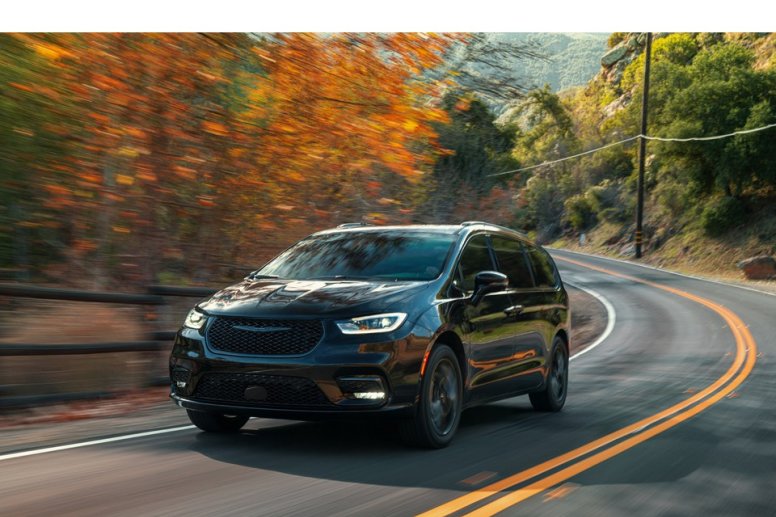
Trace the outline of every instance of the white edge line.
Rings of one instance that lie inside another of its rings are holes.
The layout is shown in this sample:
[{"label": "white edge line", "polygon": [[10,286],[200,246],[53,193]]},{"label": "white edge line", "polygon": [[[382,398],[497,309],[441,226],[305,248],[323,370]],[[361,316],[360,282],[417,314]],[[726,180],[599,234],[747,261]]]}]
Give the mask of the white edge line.
[{"label": "white edge line", "polygon": [[616,312],[613,306],[606,297],[595,291],[571,282],[565,281],[563,283],[588,293],[602,303],[607,312],[607,324],[604,330],[592,344],[570,357],[569,361],[573,360],[582,355],[592,350],[606,340],[613,330],[616,322]]},{"label": "white edge line", "polygon": [[596,254],[586,253],[568,249],[544,246],[545,249],[575,254],[583,256],[601,259],[619,263],[631,265],[662,272],[669,274],[724,286],[737,288],[770,296],[776,296],[776,293],[731,283],[711,279],[682,273],[661,268],[654,266],[643,264],[628,260],[614,258]]},{"label": "white edge line", "polygon": [[117,436],[113,437],[50,447],[0,455],[0,461],[47,453],[101,444],[115,442],[144,437],[176,432],[193,429],[196,426],[190,425],[176,427]]}]

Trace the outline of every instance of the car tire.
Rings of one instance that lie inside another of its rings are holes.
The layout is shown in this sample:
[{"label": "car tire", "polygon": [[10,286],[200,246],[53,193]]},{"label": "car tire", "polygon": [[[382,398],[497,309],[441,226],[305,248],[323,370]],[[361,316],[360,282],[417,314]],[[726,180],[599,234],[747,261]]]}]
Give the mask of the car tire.
[{"label": "car tire", "polygon": [[428,448],[444,448],[450,443],[459,425],[462,408],[462,397],[463,393],[462,378],[457,356],[449,346],[441,344],[432,349],[421,381],[420,396],[413,419],[401,422],[399,428],[402,439],[408,444]]},{"label": "car tire", "polygon": [[568,365],[569,361],[568,354],[564,341],[560,337],[556,336],[553,342],[551,357],[550,367],[544,387],[541,391],[530,393],[529,396],[533,408],[538,411],[552,412],[556,412],[561,410],[565,403],[568,387]]},{"label": "car tire", "polygon": [[249,416],[229,415],[199,411],[187,410],[188,416],[191,422],[200,429],[207,432],[220,433],[233,433],[239,431],[249,419]]}]

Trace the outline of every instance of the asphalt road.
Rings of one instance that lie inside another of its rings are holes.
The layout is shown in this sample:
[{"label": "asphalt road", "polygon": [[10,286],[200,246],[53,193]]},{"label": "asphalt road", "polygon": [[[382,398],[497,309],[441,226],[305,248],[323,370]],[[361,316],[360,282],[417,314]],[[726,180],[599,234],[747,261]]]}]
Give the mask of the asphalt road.
[{"label": "asphalt road", "polygon": [[[561,414],[533,413],[525,396],[465,412],[456,440],[447,450],[429,451],[404,448],[389,427],[251,419],[244,433],[234,436],[211,436],[190,429],[15,458],[0,455],[0,515],[337,515],[490,514],[501,511],[518,515],[731,515],[776,516],[776,341],[776,297],[620,263],[563,252],[554,252],[564,279],[602,294],[616,310],[614,330],[600,345],[572,361],[569,398]],[[594,266],[594,270],[566,259]]]}]

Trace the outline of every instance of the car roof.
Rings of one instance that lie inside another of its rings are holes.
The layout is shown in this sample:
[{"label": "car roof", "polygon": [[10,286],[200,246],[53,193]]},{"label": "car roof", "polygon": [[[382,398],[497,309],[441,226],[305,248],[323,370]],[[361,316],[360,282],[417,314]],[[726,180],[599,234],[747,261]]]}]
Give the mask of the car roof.
[{"label": "car roof", "polygon": [[507,233],[527,241],[530,241],[526,234],[517,230],[482,221],[466,221],[459,224],[451,225],[418,224],[406,225],[386,225],[384,226],[359,223],[348,223],[340,225],[338,227],[317,232],[312,235],[323,235],[337,233],[349,233],[391,231],[428,232],[452,234],[456,235],[467,234],[482,230],[489,231],[495,231],[499,233]]}]

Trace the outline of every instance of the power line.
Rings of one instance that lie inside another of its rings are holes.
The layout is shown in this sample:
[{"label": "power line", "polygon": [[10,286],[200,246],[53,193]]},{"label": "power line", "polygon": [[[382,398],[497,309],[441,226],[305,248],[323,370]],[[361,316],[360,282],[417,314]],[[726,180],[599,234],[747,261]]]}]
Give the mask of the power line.
[{"label": "power line", "polygon": [[604,149],[629,142],[643,137],[646,140],[666,142],[710,141],[728,138],[738,135],[749,134],[765,130],[776,127],[776,123],[750,129],[737,131],[725,134],[706,137],[699,137],[677,138],[648,136],[639,134],[619,141],[614,142],[576,154],[558,159],[534,165],[516,169],[487,175],[486,177],[492,177],[515,173],[534,169],[555,164],[572,159],[591,154]]},{"label": "power line", "polygon": [[647,140],[651,140],[667,142],[678,142],[701,141],[708,141],[728,138],[733,136],[757,132],[771,128],[776,127],[776,123],[756,128],[737,131],[731,133],[720,135],[705,137],[672,138],[648,136],[643,136]]},{"label": "power line", "polygon": [[536,165],[526,167],[513,170],[490,174],[486,177],[498,176],[513,173],[529,170],[562,162],[571,159],[590,154],[598,151],[604,149],[632,141],[639,138],[640,134],[623,140],[607,144],[603,146],[586,151],[573,155],[555,160],[541,163]]}]

